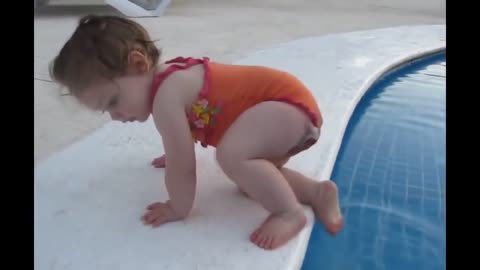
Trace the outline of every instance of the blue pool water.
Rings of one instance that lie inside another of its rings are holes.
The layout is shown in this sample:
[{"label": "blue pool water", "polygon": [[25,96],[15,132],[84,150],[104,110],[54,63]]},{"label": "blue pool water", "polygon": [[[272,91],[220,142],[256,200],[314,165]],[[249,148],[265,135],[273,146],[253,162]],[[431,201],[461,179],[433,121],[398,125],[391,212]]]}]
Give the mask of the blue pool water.
[{"label": "blue pool water", "polygon": [[331,270],[335,269],[364,270],[445,269],[445,205],[446,75],[446,62],[444,52],[420,60],[400,68],[386,76],[370,88],[356,108],[349,122],[332,175],[339,188],[340,200],[345,219],[345,227],[335,238],[327,234],[321,224],[315,223],[303,265],[301,270]]}]

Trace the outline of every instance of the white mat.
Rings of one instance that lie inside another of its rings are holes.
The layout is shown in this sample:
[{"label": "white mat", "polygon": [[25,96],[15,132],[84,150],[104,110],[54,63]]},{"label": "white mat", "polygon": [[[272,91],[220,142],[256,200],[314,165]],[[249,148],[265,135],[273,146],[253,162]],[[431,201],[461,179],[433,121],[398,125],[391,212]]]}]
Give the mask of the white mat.
[{"label": "white mat", "polygon": [[115,8],[119,11],[126,16],[131,17],[153,17],[160,16],[164,14],[171,1],[172,0],[162,0],[158,6],[155,10],[147,10],[142,7],[127,0],[106,0],[105,2],[109,5]]},{"label": "white mat", "polygon": [[[233,185],[221,172],[214,160],[213,151],[197,147],[198,191],[192,215],[184,222],[171,223],[155,229],[143,225],[139,219],[150,202],[166,199],[162,170],[149,167],[151,159],[163,153],[160,139],[151,121],[144,124],[128,124],[110,123],[89,136],[38,164],[35,170],[35,221],[34,264],[36,270],[59,269],[82,270],[181,269],[227,269],[231,270],[256,269],[298,269],[301,265],[313,223],[311,210],[306,209],[310,222],[299,236],[283,247],[274,251],[261,250],[249,242],[248,236],[266,216],[266,212],[258,205],[238,193]],[[259,52],[237,63],[262,64],[287,70],[297,75],[314,91],[323,112],[325,122],[321,139],[316,146],[291,161],[288,165],[316,178],[329,178],[344,130],[353,109],[362,93],[383,71],[410,57],[445,46],[445,26],[418,26],[359,32],[304,39],[280,45],[274,48]]]}]

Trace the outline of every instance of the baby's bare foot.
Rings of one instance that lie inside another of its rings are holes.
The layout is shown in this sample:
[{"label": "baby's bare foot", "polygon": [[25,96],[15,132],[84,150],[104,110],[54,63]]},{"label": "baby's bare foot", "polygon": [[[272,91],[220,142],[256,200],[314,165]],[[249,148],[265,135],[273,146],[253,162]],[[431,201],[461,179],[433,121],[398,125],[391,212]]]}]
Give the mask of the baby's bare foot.
[{"label": "baby's bare foot", "polygon": [[281,246],[297,235],[305,225],[307,220],[302,209],[299,210],[280,214],[270,215],[260,227],[251,234],[250,240],[258,246],[264,249],[274,249]]},{"label": "baby's bare foot", "polygon": [[343,219],[340,208],[339,203],[338,196],[338,192],[336,184],[332,181],[328,180],[329,181],[322,181],[317,184],[316,192],[311,204],[315,214],[316,218],[320,220],[323,224],[328,232],[334,235],[342,228],[343,224]]}]

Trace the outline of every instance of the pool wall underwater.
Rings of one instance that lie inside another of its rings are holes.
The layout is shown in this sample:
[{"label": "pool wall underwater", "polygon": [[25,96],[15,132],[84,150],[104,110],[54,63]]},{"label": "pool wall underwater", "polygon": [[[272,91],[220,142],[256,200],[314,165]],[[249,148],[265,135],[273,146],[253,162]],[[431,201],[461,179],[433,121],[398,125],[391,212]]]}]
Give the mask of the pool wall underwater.
[{"label": "pool wall underwater", "polygon": [[331,177],[339,187],[340,199],[345,218],[345,228],[335,237],[329,236],[320,224],[316,223],[313,229],[302,267],[303,270],[318,269],[445,269],[445,107],[446,95],[445,81],[446,75],[445,50],[436,50],[426,54],[414,56],[399,65],[395,65],[372,83],[354,106],[341,143]]}]

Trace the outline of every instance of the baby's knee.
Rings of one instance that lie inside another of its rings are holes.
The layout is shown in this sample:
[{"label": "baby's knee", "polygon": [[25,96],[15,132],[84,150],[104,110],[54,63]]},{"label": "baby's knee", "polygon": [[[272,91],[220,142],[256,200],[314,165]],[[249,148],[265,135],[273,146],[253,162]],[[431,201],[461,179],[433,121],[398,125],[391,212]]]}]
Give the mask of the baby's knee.
[{"label": "baby's knee", "polygon": [[271,159],[267,161],[269,161],[276,167],[279,169],[280,169],[288,162],[290,157],[287,156],[287,157],[276,159]]}]

